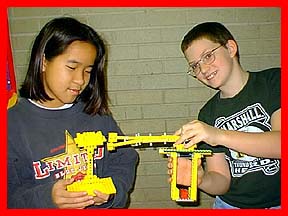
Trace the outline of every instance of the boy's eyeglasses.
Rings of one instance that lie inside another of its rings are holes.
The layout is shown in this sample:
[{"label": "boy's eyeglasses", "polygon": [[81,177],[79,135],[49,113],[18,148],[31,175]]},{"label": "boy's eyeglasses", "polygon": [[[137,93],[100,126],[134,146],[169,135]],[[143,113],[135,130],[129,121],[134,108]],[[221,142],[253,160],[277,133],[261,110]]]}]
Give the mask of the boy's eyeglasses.
[{"label": "boy's eyeglasses", "polygon": [[201,67],[200,63],[204,63],[204,64],[208,65],[212,64],[215,60],[215,56],[214,52],[219,48],[223,45],[221,45],[215,48],[210,51],[206,52],[197,62],[189,64],[187,74],[188,74],[194,77],[198,76],[201,71]]}]

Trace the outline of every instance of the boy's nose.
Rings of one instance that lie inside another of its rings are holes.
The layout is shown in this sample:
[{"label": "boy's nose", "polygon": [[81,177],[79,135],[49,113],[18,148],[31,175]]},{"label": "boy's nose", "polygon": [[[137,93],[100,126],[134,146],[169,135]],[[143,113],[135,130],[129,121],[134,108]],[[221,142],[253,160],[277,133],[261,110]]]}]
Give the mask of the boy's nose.
[{"label": "boy's nose", "polygon": [[204,74],[210,69],[210,65],[204,64],[206,63],[201,63],[200,65],[201,69],[201,73]]}]

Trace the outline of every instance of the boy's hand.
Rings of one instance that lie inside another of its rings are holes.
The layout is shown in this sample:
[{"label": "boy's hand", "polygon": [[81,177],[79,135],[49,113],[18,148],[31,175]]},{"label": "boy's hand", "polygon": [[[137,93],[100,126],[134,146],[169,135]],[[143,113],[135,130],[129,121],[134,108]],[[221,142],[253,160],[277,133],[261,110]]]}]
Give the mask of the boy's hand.
[{"label": "boy's hand", "polygon": [[[180,185],[186,186],[190,186],[191,180],[191,160],[184,158],[178,157],[177,164],[177,178],[176,183]],[[198,174],[197,178],[198,184],[199,186],[201,184],[204,173],[204,171],[201,165],[201,159],[199,159],[198,162]],[[168,180],[170,183],[172,180],[173,160],[170,156],[168,159],[168,166],[167,164],[168,170],[168,175],[170,176]]]},{"label": "boy's hand", "polygon": [[180,137],[175,144],[185,143],[184,144],[184,148],[188,148],[202,141],[203,141],[210,145],[215,146],[217,145],[216,138],[221,134],[220,132],[221,130],[217,128],[211,126],[203,122],[198,120],[194,120],[185,125],[184,125],[178,130],[173,134],[175,135],[179,135]]}]

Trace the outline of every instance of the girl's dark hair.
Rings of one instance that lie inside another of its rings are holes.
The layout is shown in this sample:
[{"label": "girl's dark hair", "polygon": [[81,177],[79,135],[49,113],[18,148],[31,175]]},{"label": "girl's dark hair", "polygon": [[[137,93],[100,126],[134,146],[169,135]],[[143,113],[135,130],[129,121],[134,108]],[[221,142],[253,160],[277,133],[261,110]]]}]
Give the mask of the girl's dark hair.
[{"label": "girl's dark hair", "polygon": [[21,97],[29,98],[33,100],[39,100],[43,101],[52,100],[46,93],[44,88],[42,76],[42,64],[44,55],[48,61],[62,54],[71,43],[75,41],[84,41],[90,43],[96,47],[97,55],[91,73],[89,82],[85,89],[78,97],[75,102],[82,101],[85,105],[84,112],[91,115],[100,114],[109,114],[111,113],[108,107],[108,101],[106,81],[104,72],[105,60],[105,46],[103,41],[96,31],[87,25],[82,23],[75,19],[70,17],[59,17],[61,18],[56,18],[50,21],[44,26],[36,37],[33,44],[27,73],[24,81],[19,91]]},{"label": "girl's dark hair", "polygon": [[223,24],[216,22],[206,22],[197,25],[190,30],[184,37],[181,44],[181,49],[183,53],[184,53],[187,48],[192,44],[192,42],[196,40],[205,38],[215,43],[219,43],[221,45],[225,47],[226,43],[227,44],[228,40],[234,40],[237,46],[237,51],[236,55],[239,61],[240,58],[239,53],[239,49],[236,41],[231,33]]}]

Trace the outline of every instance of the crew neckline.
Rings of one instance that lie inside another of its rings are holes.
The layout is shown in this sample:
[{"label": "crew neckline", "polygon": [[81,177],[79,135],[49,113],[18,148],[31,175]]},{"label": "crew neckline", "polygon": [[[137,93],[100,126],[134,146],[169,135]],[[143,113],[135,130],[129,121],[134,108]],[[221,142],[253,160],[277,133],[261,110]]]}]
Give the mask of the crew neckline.
[{"label": "crew neckline", "polygon": [[227,98],[221,98],[220,95],[220,90],[218,93],[218,100],[222,102],[229,102],[241,97],[250,85],[251,82],[253,78],[254,77],[250,74],[253,74],[249,71],[247,71],[249,74],[248,79],[246,83],[243,87],[235,96]]},{"label": "crew neckline", "polygon": [[62,105],[64,106],[53,108],[49,108],[44,106],[37,103],[31,99],[30,98],[27,100],[36,106],[43,109],[50,110],[61,110],[71,108],[73,105],[73,103],[67,104]]}]

